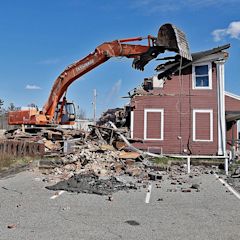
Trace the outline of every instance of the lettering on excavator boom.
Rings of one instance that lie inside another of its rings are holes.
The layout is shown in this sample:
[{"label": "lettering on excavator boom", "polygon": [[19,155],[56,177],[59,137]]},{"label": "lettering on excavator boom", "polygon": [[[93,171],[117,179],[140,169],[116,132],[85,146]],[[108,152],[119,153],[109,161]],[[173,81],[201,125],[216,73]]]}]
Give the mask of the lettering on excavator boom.
[{"label": "lettering on excavator boom", "polygon": [[88,67],[89,67],[89,66],[94,64],[94,60],[92,60],[94,59],[90,60],[87,62],[77,67],[76,66],[76,71],[79,72]]}]

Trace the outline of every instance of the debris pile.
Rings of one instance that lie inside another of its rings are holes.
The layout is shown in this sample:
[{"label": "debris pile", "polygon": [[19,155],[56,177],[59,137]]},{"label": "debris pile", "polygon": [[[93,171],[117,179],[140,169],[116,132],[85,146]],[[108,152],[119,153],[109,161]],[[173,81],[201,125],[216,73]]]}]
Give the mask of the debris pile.
[{"label": "debris pile", "polygon": [[129,141],[137,141],[139,140],[128,139],[128,132],[126,128],[118,128],[112,123],[109,125],[90,125],[91,132],[87,132],[78,130],[72,130],[49,128],[36,128],[28,129],[24,132],[19,129],[7,131],[4,136],[8,139],[27,141],[28,140],[45,143],[45,157],[39,161],[39,169],[44,175],[43,181],[54,185],[46,187],[50,190],[63,190],[72,192],[98,194],[101,195],[110,195],[115,192],[121,190],[137,189],[141,187],[147,188],[151,180],[155,182],[157,188],[161,188],[161,183],[166,179],[171,183],[169,188],[165,191],[174,192],[178,191],[185,192],[200,191],[200,184],[192,182],[192,179],[203,174],[211,174],[212,172],[205,167],[198,166],[191,168],[191,174],[187,174],[187,165],[182,162],[178,165],[162,165],[154,164],[150,157],[143,152],[133,147]]},{"label": "debris pile", "polygon": [[65,180],[74,175],[81,174],[93,174],[98,177],[104,177],[119,176],[123,174],[127,174],[131,176],[136,176],[144,178],[144,176],[147,176],[146,170],[144,164],[142,163],[140,154],[132,152],[127,152],[123,150],[119,150],[115,149],[112,145],[105,144],[101,144],[96,141],[89,141],[81,146],[79,142],[75,144],[75,152],[63,156],[59,159],[44,159],[40,161],[40,167],[45,174],[48,175],[48,180],[54,179]]},{"label": "debris pile", "polygon": [[99,125],[103,125],[109,122],[110,121],[114,123],[117,127],[120,127],[125,126],[127,117],[128,111],[127,107],[123,108],[119,108],[109,109],[102,114],[97,123]]}]

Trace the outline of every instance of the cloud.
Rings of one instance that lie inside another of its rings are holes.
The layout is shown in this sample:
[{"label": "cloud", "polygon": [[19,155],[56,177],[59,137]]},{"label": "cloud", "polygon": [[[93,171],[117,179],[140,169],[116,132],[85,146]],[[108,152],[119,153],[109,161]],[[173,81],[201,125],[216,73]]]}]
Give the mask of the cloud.
[{"label": "cloud", "polygon": [[60,59],[56,58],[52,59],[46,59],[38,62],[38,64],[46,65],[50,65],[57,64],[58,63]]},{"label": "cloud", "polygon": [[227,30],[227,34],[229,34],[231,38],[234,38],[239,39],[240,35],[240,21],[236,21],[238,22],[234,22],[230,23],[230,24]]},{"label": "cloud", "polygon": [[223,29],[217,29],[212,32],[212,34],[215,42],[216,41],[220,41],[225,37],[229,36],[231,38],[240,39],[240,21],[233,21],[235,22],[231,22],[227,28]]},{"label": "cloud", "polygon": [[217,29],[212,32],[212,34],[215,42],[216,40],[216,42],[222,40],[226,35],[226,29]]},{"label": "cloud", "polygon": [[42,88],[36,85],[33,85],[27,84],[25,88],[25,89],[30,90],[39,90]]}]

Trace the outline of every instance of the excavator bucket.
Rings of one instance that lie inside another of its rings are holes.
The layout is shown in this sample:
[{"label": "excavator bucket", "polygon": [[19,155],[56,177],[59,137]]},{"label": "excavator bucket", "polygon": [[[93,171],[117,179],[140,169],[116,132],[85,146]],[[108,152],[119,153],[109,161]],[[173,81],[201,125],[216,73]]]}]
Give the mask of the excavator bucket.
[{"label": "excavator bucket", "polygon": [[163,47],[168,50],[171,51],[173,51],[177,53],[184,58],[190,60],[191,62],[192,58],[186,38],[185,34],[175,26],[171,24],[165,24],[161,26],[159,30],[158,35],[156,42],[156,45],[159,46]]},{"label": "excavator bucket", "polygon": [[185,34],[175,26],[171,24],[168,23],[161,26],[158,32],[158,34],[157,38],[154,43],[155,43],[148,51],[137,57],[133,60],[133,64],[132,65],[135,69],[144,70],[145,65],[160,54],[165,52],[165,50],[172,51],[177,53],[182,57],[190,61],[192,61],[192,57],[189,48],[188,43],[186,39]]}]

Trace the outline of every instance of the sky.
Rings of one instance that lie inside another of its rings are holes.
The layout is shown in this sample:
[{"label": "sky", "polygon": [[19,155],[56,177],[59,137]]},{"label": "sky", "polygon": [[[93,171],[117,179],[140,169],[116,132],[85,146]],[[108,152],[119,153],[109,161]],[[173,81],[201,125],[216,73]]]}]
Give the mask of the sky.
[{"label": "sky", "polygon": [[[185,32],[192,52],[202,51],[230,43],[229,58],[225,65],[225,87],[227,91],[240,95],[240,63],[239,59],[240,53],[240,0],[203,0],[199,1],[191,0],[123,0],[119,1],[105,0],[43,0],[39,1],[27,0],[0,0],[0,29],[1,33],[0,44],[0,99],[4,99],[5,109],[13,102],[16,107],[25,106],[33,103],[40,107],[44,106],[53,84],[58,75],[69,65],[77,60],[83,58],[104,42],[118,39],[151,35],[156,36],[160,26],[166,23],[172,23]],[[93,115],[93,89],[97,89],[97,113],[98,117],[107,108],[121,107],[129,101],[122,96],[127,96],[128,91],[141,84],[144,78],[155,74],[154,68],[161,62],[153,61],[142,72],[131,68],[132,60],[123,58],[113,58],[78,79],[69,87],[67,95],[68,100],[72,101],[84,111],[90,119]]]}]

